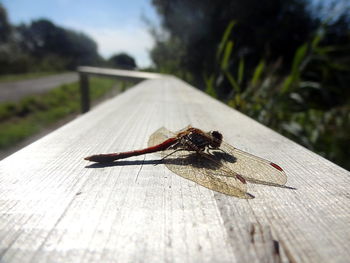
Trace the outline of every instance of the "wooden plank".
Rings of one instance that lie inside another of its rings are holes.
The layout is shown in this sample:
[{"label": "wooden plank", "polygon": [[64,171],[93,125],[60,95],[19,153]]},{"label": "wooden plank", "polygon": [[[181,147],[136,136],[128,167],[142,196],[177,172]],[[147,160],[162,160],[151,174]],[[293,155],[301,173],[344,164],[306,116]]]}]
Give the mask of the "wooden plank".
[{"label": "wooden plank", "polygon": [[[63,127],[0,162],[0,205],[1,209],[0,232],[0,257],[2,262],[348,262],[350,255],[348,247],[350,242],[349,172],[313,153],[173,77],[145,81],[121,95],[105,103]],[[128,150],[146,146],[149,135],[162,125],[175,131],[189,124],[207,130],[217,129],[223,133],[226,141],[237,147],[280,164],[288,174],[288,185],[298,189],[293,190],[257,185],[249,185],[249,192],[255,195],[256,199],[246,200],[232,197],[209,190],[174,174],[162,165],[153,165],[151,161],[159,158],[155,155],[140,156],[129,159],[141,161],[122,165],[115,165],[92,169],[82,157],[95,153]]]},{"label": "wooden plank", "polygon": [[166,76],[165,74],[161,74],[148,72],[144,72],[131,70],[125,70],[106,68],[101,68],[84,66],[80,66],[77,70],[78,70],[80,77],[80,82],[81,104],[81,112],[84,113],[88,112],[90,109],[89,78],[87,77],[90,75],[94,76],[114,78],[121,80],[128,81],[137,82],[141,80],[151,79],[162,78]]},{"label": "wooden plank", "polygon": [[150,79],[155,79],[164,77],[166,75],[156,73],[137,71],[131,70],[109,69],[111,68],[101,68],[85,66],[81,66],[79,67],[78,68],[78,72],[85,73],[90,75],[94,75],[101,76],[117,78],[123,80],[134,81]]}]

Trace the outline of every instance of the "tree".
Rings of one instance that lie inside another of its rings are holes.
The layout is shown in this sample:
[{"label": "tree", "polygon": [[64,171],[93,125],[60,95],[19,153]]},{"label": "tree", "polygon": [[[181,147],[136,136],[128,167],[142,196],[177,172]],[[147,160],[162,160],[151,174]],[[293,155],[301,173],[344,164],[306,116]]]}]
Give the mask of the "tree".
[{"label": "tree", "polygon": [[3,7],[1,3],[0,4],[0,44],[9,41],[11,34],[11,26],[8,20],[7,12],[5,8]]},{"label": "tree", "polygon": [[137,66],[134,58],[129,55],[125,53],[118,53],[120,54],[113,55],[113,56],[109,58],[108,63],[111,67],[113,67],[131,70],[135,69]]},{"label": "tree", "polygon": [[97,43],[85,34],[57,26],[47,19],[34,20],[30,25],[22,25],[17,28],[20,36],[20,44],[23,50],[36,58],[41,59],[51,56],[57,57],[58,60],[64,60],[65,66],[68,69],[74,69],[79,65],[96,65],[102,60],[98,54],[97,49]]},{"label": "tree", "polygon": [[[161,67],[173,62],[171,70],[177,67],[190,72],[197,87],[205,86],[207,93],[220,99],[236,109],[318,153],[349,169],[350,116],[350,93],[348,87],[350,80],[350,5],[348,0],[334,0],[319,2],[324,6],[329,6],[321,12],[315,12],[304,0],[224,0],[220,1],[198,0],[152,0],[163,20],[163,28],[170,37],[162,39],[156,34],[156,45],[152,51],[156,66]],[[330,7],[342,1],[341,10],[337,15]]]},{"label": "tree", "polygon": [[231,37],[234,43],[236,60],[244,56],[247,68],[252,70],[261,58],[276,59],[283,56],[285,66],[288,67],[294,55],[294,50],[310,37],[317,25],[316,21],[308,14],[306,2],[299,0],[224,0],[220,1],[200,0],[171,0],[152,0],[153,4],[162,18],[162,25],[171,37],[179,39],[184,48],[184,55],[178,66],[189,71],[194,76],[195,84],[199,85],[203,84],[203,73],[214,71],[215,55],[225,29],[232,20],[236,21],[236,26]]}]

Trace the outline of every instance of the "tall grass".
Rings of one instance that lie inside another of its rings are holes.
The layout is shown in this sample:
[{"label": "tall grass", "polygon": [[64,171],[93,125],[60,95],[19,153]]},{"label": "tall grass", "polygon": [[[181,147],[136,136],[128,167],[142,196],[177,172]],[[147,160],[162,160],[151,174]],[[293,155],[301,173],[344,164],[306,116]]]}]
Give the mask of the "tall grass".
[{"label": "tall grass", "polygon": [[[238,60],[234,56],[233,44],[229,39],[230,32],[234,29],[234,22],[230,22],[225,32],[216,54],[217,62],[217,70],[210,75],[205,77],[206,92],[215,97],[222,97],[219,93],[225,83],[229,83],[231,91],[222,99],[229,105],[237,109],[321,155],[350,170],[348,159],[350,152],[350,98],[348,88],[350,70],[349,61],[350,47],[322,46],[322,35],[318,34],[309,42],[304,43],[296,50],[289,74],[282,73],[280,69],[280,61],[273,62],[262,59],[256,66],[251,75],[247,75],[243,57]],[[238,64],[238,67],[229,67],[233,64]],[[242,79],[248,80],[243,84]]]}]

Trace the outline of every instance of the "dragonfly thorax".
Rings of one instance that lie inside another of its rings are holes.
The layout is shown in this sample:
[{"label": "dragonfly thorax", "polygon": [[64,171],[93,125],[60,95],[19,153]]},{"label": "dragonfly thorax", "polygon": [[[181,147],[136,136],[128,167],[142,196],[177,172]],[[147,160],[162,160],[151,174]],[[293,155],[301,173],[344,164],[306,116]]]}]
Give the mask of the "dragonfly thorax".
[{"label": "dragonfly thorax", "polygon": [[200,150],[204,150],[207,148],[215,148],[215,149],[220,147],[222,140],[222,136],[220,132],[214,131],[207,133],[202,133],[195,131],[193,131],[186,135],[185,140],[191,144],[195,146],[195,148],[199,149]]},{"label": "dragonfly thorax", "polygon": [[212,138],[211,143],[210,141],[210,146],[214,148],[219,148],[222,142],[223,136],[220,132],[216,131],[210,131],[209,133]]}]

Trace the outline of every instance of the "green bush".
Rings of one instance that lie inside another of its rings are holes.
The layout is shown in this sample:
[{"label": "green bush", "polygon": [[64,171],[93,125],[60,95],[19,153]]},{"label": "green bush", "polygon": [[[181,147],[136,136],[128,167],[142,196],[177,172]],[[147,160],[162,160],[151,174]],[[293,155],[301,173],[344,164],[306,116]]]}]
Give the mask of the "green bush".
[{"label": "green bush", "polygon": [[[224,37],[217,53],[217,70],[206,78],[206,92],[215,97],[220,97],[229,105],[239,110],[317,153],[350,170],[348,159],[350,152],[350,92],[348,88],[350,81],[350,46],[326,46],[322,44],[322,34],[317,34],[312,40],[302,45],[296,50],[290,71],[288,74],[279,71],[279,61],[273,63],[261,60],[253,72],[252,76],[242,76],[242,72],[245,72],[243,58],[239,64],[239,69],[235,72],[227,65],[234,63],[231,59],[233,50],[229,40]],[[227,82],[231,88],[229,95],[223,98],[220,95],[221,85],[227,85]],[[247,84],[241,84],[243,78],[248,79]],[[228,30],[232,30],[233,26],[228,25]]]}]

